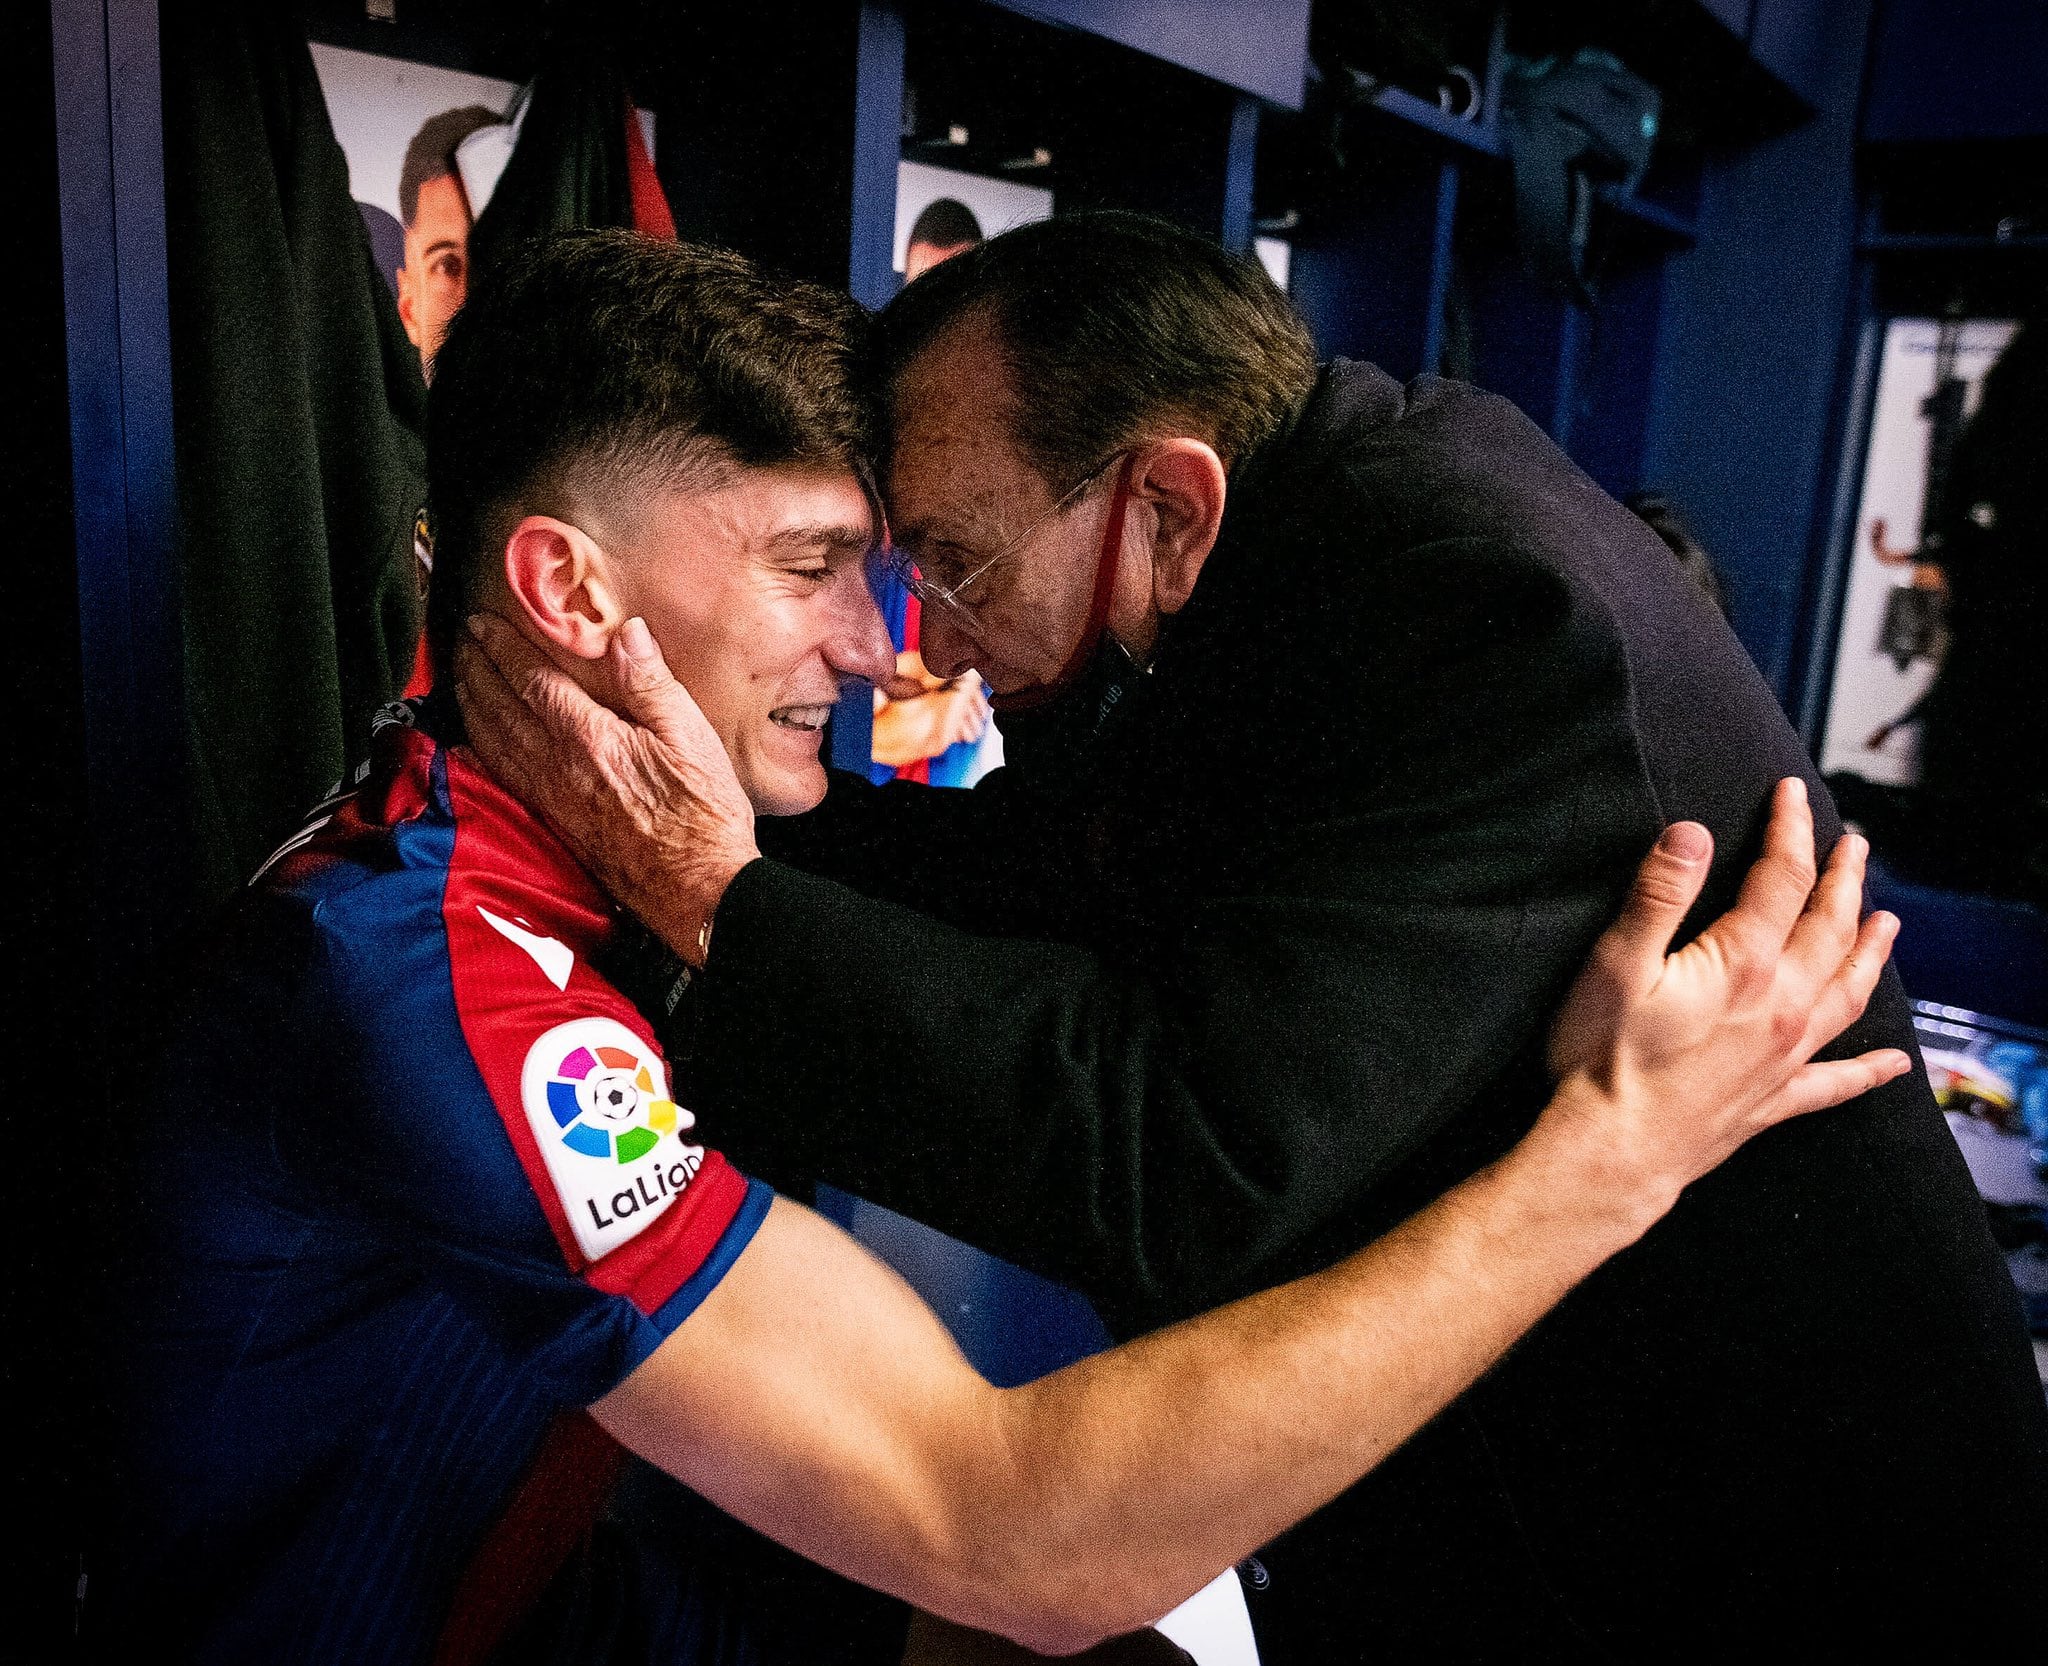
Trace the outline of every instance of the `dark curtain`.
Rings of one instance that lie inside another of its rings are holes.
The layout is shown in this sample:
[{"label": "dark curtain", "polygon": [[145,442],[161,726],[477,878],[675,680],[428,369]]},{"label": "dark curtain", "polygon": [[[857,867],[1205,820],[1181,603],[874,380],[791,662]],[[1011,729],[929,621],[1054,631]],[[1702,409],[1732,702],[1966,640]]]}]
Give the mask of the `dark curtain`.
[{"label": "dark curtain", "polygon": [[166,0],[161,10],[167,219],[191,788],[202,894],[217,897],[245,878],[365,746],[371,715],[403,685],[421,624],[411,532],[424,492],[424,381],[386,285],[377,272],[294,8],[243,0]]},{"label": "dark curtain", "polygon": [[630,105],[624,77],[607,54],[587,48],[573,50],[565,63],[542,71],[536,78],[514,151],[471,235],[472,272],[487,272],[505,248],[522,238],[577,227],[629,227],[635,224],[625,125]]}]

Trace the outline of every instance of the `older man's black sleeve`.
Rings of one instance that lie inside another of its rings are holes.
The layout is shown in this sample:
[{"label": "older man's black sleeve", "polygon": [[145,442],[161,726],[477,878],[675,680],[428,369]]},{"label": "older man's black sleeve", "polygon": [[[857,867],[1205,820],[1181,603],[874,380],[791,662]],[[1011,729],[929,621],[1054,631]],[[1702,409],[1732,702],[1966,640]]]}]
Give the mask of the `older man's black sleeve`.
[{"label": "older man's black sleeve", "polygon": [[[1197,619],[1186,659],[1161,661],[1157,705],[1131,733],[1145,761],[1106,770],[1102,811],[1074,840],[1103,849],[1066,942],[971,933],[770,860],[748,867],[720,907],[696,1051],[700,1091],[769,1171],[816,1173],[1082,1288],[1127,1326],[1204,1306],[1316,1259],[1327,1226],[1372,1193],[1461,1111],[1483,1103],[1452,1163],[1468,1168],[1511,1138],[1545,1094],[1532,1060],[1545,1018],[1662,822],[1632,737],[1625,660],[1600,604],[1509,546],[1453,541],[1411,552],[1374,581],[1337,587],[1358,602],[1336,620],[1265,618],[1292,658],[1248,665],[1222,632],[1212,659]],[[1416,1170],[1383,1198],[1394,1213],[1447,1184]]]}]

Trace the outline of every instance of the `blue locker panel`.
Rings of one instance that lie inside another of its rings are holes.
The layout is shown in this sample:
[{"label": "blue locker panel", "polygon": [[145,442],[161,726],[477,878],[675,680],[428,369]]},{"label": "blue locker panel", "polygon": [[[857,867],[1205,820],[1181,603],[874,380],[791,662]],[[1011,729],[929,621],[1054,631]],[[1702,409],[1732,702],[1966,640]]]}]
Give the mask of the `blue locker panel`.
[{"label": "blue locker panel", "polygon": [[893,231],[904,97],[905,27],[900,7],[882,0],[869,0],[860,7],[856,43],[849,292],[866,307],[879,309],[895,295],[899,281],[892,265]]},{"label": "blue locker panel", "polygon": [[51,9],[57,123],[56,144],[87,780],[97,874],[89,926],[106,991],[128,987],[140,956],[168,939],[188,901],[189,830],[181,822],[184,705],[171,399],[171,357],[156,0],[56,0]]},{"label": "blue locker panel", "polygon": [[1009,10],[1104,37],[1286,107],[1301,107],[1307,58],[1310,0],[995,0]]},{"label": "blue locker panel", "polygon": [[[1258,102],[1229,87],[1100,36],[1056,27],[985,6],[922,0],[907,6],[906,95],[898,112],[913,114],[915,131],[902,147],[905,158],[1051,189],[1061,210],[1115,206],[1163,215],[1211,236],[1248,241],[1251,174],[1259,143]],[[1049,159],[1041,168],[1019,163],[1041,148]],[[957,151],[943,136],[958,128]]]},{"label": "blue locker panel", "polygon": [[1700,7],[1738,38],[1745,39],[1750,35],[1752,9],[1769,5],[1771,0],[1699,0]]},{"label": "blue locker panel", "polygon": [[1724,573],[1737,634],[1781,698],[1796,709],[1816,516],[1823,512],[1830,464],[1826,439],[1837,408],[1855,260],[1855,118],[1869,0],[1828,0],[1832,18],[1819,55],[1823,94],[1816,117],[1790,132],[1740,150],[1708,154],[1694,218],[1698,246],[1667,261],[1646,466],[1652,483],[1670,492]]},{"label": "blue locker panel", "polygon": [[1448,220],[1445,191],[1455,196],[1455,168],[1425,156],[1389,168],[1344,216],[1322,216],[1294,235],[1289,292],[1311,329],[1321,356],[1366,359],[1404,380],[1436,367],[1436,321],[1441,312],[1440,271],[1447,252],[1439,249],[1439,219]]},{"label": "blue locker panel", "polygon": [[1809,103],[1817,103],[1825,91],[1825,49],[1830,39],[1845,28],[1861,27],[1861,18],[1830,6],[1826,0],[1758,0],[1750,38],[1751,56]]},{"label": "blue locker panel", "polygon": [[1458,281],[1467,336],[1470,381],[1508,398],[1553,436],[1571,421],[1569,391],[1583,336],[1576,308],[1529,273],[1515,231],[1510,183],[1504,174],[1468,176],[1458,224]]},{"label": "blue locker panel", "polygon": [[1560,378],[1568,352],[1576,345],[1566,338],[1579,327],[1567,317],[1575,310],[1567,302],[1536,287],[1518,268],[1493,266],[1478,274],[1472,285],[1472,380],[1478,385],[1509,398],[1546,431],[1555,434],[1560,418]]},{"label": "blue locker panel", "polygon": [[1661,263],[1646,261],[1619,266],[1602,279],[1599,309],[1584,323],[1577,378],[1566,438],[1569,454],[1607,491],[1619,497],[1643,486],[1643,457],[1662,294]]}]

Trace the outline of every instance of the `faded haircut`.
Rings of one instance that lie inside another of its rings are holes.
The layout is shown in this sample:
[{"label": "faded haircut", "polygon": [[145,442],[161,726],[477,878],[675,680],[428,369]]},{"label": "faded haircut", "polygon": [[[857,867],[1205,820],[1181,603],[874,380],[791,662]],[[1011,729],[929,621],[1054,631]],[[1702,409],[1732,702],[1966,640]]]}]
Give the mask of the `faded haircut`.
[{"label": "faded haircut", "polygon": [[570,503],[613,500],[661,487],[710,489],[737,467],[805,465],[848,470],[866,480],[871,423],[853,376],[867,319],[849,297],[813,284],[775,278],[736,253],[611,230],[578,230],[517,243],[475,281],[436,359],[427,420],[429,508],[435,555],[428,605],[428,635],[437,678],[446,678],[451,648],[508,516],[520,512],[559,512]]}]

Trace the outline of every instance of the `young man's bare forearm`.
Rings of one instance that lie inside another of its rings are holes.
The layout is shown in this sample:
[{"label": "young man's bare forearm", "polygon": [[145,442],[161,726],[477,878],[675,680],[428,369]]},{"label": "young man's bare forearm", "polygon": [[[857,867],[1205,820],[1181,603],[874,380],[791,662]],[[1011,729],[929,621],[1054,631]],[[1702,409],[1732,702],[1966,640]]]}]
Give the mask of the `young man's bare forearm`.
[{"label": "young man's bare forearm", "polygon": [[962,1588],[938,1606],[951,1616],[1060,1653],[1152,1621],[1232,1564],[1358,1480],[1464,1390],[1591,1270],[1639,1236],[1671,1199],[1646,1199],[1640,1184],[1598,1188],[1585,1156],[1537,1138],[1456,1188],[1393,1232],[1329,1270],[1230,1305],[1001,1396],[1002,1472],[963,1479],[961,1503],[976,1519]]},{"label": "young man's bare forearm", "polygon": [[1454,1398],[1591,1269],[1641,1234],[1674,1193],[1624,1168],[1604,1173],[1601,1145],[1568,1119],[1541,1127],[1514,1151],[1337,1267],[1180,1324],[1017,1389],[998,1392],[976,1375],[910,1288],[826,1221],[778,1200],[752,1244],[686,1325],[593,1412],[618,1439],[738,1517],[810,1558],[949,1619],[1058,1653],[1152,1622],[1233,1563],[1349,1486]]}]

